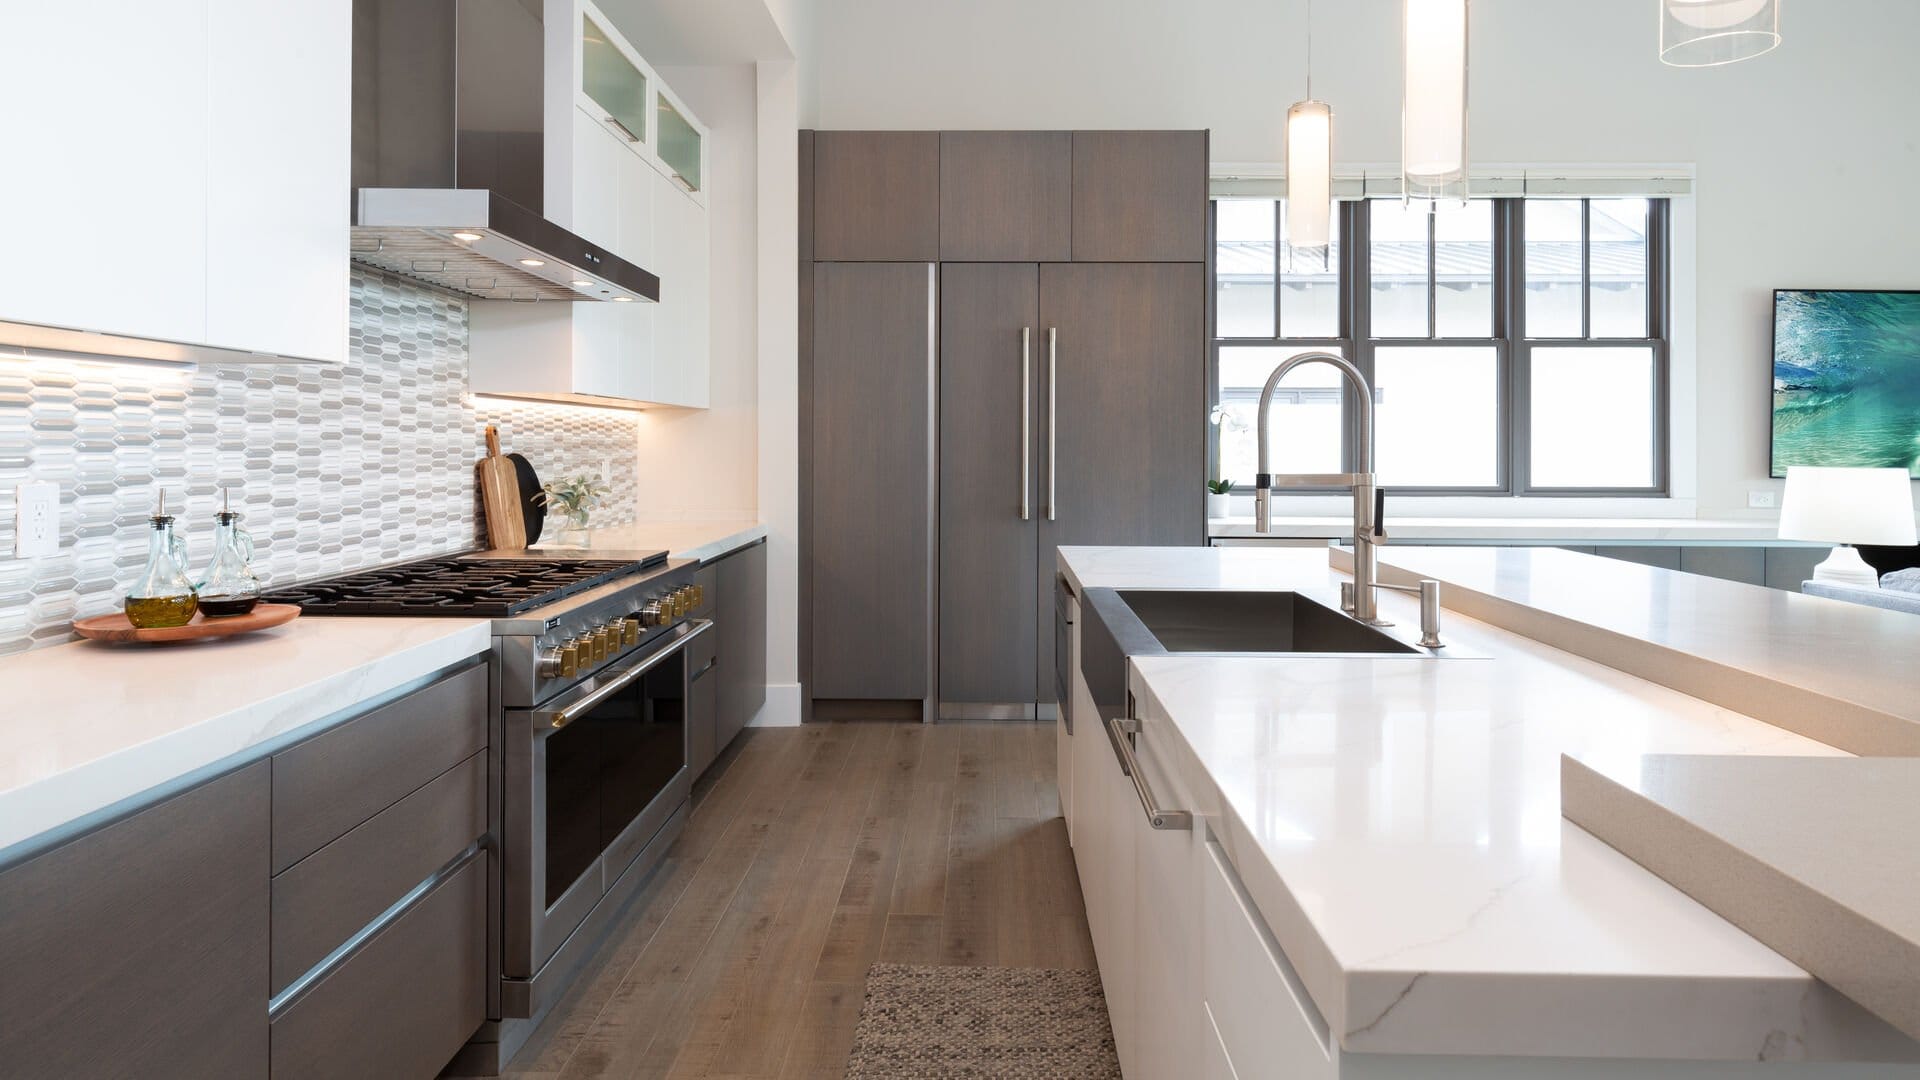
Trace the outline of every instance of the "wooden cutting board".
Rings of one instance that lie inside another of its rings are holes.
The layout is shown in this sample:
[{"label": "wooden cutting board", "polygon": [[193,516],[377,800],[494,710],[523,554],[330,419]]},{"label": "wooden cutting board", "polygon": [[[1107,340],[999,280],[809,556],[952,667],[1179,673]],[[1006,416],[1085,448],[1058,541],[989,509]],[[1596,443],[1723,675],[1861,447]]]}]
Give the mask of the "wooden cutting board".
[{"label": "wooden cutting board", "polygon": [[524,514],[517,472],[513,462],[501,454],[497,427],[489,424],[484,432],[488,454],[477,466],[479,484],[482,495],[489,546],[494,549],[524,549],[527,545]]}]

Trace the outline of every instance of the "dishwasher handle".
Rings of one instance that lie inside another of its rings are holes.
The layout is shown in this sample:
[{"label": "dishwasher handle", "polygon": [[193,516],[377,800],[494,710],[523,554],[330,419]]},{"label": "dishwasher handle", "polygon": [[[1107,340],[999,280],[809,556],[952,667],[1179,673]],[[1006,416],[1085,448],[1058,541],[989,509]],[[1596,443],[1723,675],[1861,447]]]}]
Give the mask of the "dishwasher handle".
[{"label": "dishwasher handle", "polygon": [[1139,730],[1138,722],[1130,718],[1108,717],[1105,723],[1123,774],[1130,778],[1151,827],[1156,830],[1192,830],[1194,817],[1190,811],[1165,809],[1160,806],[1148,780],[1139,766],[1130,735]]}]

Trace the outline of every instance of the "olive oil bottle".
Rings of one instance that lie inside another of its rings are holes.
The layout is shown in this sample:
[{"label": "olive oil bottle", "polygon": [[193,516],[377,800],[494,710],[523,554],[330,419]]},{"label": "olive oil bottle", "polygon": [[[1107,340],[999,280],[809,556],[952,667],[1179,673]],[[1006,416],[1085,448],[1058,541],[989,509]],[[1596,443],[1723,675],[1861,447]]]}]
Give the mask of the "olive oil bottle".
[{"label": "olive oil bottle", "polygon": [[232,511],[223,488],[223,508],[216,516],[214,551],[205,580],[197,587],[199,612],[209,619],[247,614],[258,604],[262,586],[249,565],[254,550],[251,537],[241,525],[241,514]]},{"label": "olive oil bottle", "polygon": [[183,547],[174,534],[174,518],[166,514],[163,490],[156,513],[149,520],[149,553],[145,569],[128,592],[125,603],[125,613],[130,624],[137,628],[165,628],[183,626],[192,620],[198,608],[197,596],[182,566]]}]

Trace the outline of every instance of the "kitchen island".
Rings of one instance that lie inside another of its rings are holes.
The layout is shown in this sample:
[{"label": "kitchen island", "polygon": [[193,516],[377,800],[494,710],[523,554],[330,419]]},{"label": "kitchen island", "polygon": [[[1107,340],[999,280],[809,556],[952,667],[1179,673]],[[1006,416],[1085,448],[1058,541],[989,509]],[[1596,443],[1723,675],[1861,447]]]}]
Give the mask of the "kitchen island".
[{"label": "kitchen island", "polygon": [[[1837,747],[1447,609],[1442,632],[1457,656],[1134,656],[1125,673],[1131,739],[1109,734],[1080,666],[1091,589],[1289,591],[1337,607],[1340,553],[1279,549],[1061,548],[1059,563],[1071,610],[1073,685],[1061,765],[1070,829],[1118,1043],[1130,1076],[1176,1076],[1205,1061],[1208,1076],[1392,1077],[1913,1076],[1920,1073],[1920,1045],[1560,815],[1561,755],[1617,766],[1648,754],[1845,756]],[[1515,567],[1480,595],[1525,608],[1527,595],[1573,596],[1592,557],[1555,552],[1528,582]],[[1668,602],[1682,574],[1629,566],[1642,577],[1609,581],[1612,599],[1664,628],[1686,621],[1686,608]],[[1728,645],[1724,623],[1698,639],[1664,630],[1665,660]],[[1426,552],[1385,550],[1382,579],[1406,580],[1402,562],[1438,577]],[[1191,830],[1150,828],[1143,802],[1193,813]],[[1415,600],[1385,594],[1381,613],[1406,627],[1419,622]],[[1825,608],[1808,614],[1820,635],[1845,633]],[[1138,757],[1143,791],[1121,770],[1122,744]],[[1756,622],[1747,631],[1757,641],[1780,628]],[[1553,619],[1594,617],[1561,609]]]}]

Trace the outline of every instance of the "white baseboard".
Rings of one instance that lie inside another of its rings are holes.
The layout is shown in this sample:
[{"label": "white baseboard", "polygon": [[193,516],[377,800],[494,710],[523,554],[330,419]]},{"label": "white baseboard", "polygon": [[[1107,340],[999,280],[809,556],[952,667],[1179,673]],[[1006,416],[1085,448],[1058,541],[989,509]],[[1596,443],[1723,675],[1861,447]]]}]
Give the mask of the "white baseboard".
[{"label": "white baseboard", "polygon": [[749,727],[782,727],[799,726],[801,722],[801,684],[771,684],[767,686],[767,696],[762,708],[749,723]]}]

